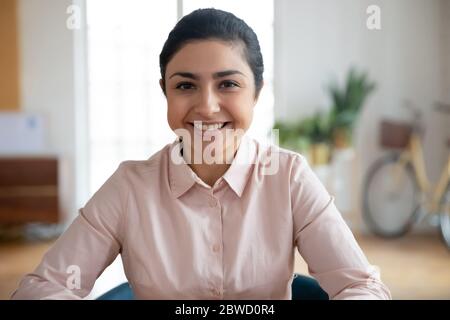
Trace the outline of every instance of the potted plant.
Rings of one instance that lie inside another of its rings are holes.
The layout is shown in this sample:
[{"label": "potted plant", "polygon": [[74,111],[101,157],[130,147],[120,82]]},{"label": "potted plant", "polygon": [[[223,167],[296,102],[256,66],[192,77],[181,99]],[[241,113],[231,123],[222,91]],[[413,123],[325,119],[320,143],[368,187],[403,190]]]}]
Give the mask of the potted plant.
[{"label": "potted plant", "polygon": [[302,135],[301,131],[300,126],[301,125],[299,121],[288,121],[276,120],[273,129],[277,129],[279,134],[279,142],[282,147],[303,153],[306,152],[309,146],[309,139]]},{"label": "potted plant", "polygon": [[367,73],[359,72],[355,69],[351,68],[347,75],[344,87],[340,88],[335,81],[328,86],[328,92],[330,96],[332,104],[330,111],[330,120],[332,128],[333,144],[336,149],[349,147],[352,143],[352,134],[354,125],[361,109],[368,96],[376,87],[374,83],[368,79]]},{"label": "potted plant", "polygon": [[330,160],[331,150],[331,132],[332,134],[331,127],[330,114],[322,112],[316,112],[312,117],[305,119],[301,125],[304,135],[308,136],[311,142],[309,148],[309,159],[312,165],[315,166],[328,164]]},{"label": "potted plant", "polygon": [[352,134],[354,125],[359,114],[359,112],[368,96],[375,88],[375,84],[369,80],[366,73],[357,71],[352,67],[347,75],[344,87],[340,88],[335,82],[328,86],[328,91],[332,104],[328,112],[317,112],[312,116],[287,122],[279,120],[275,122],[274,129],[279,129],[279,137],[280,145],[288,149],[292,149],[301,153],[307,154],[312,165],[320,165],[327,164],[330,160],[331,148],[340,149],[348,148],[352,143]]},{"label": "potted plant", "polygon": [[312,116],[290,122],[278,121],[275,123],[274,128],[279,130],[279,137],[280,145],[288,149],[292,149],[299,152],[307,155],[312,165],[320,165],[327,164],[329,161],[331,152],[330,151],[331,135],[330,118],[328,113],[318,112]]}]

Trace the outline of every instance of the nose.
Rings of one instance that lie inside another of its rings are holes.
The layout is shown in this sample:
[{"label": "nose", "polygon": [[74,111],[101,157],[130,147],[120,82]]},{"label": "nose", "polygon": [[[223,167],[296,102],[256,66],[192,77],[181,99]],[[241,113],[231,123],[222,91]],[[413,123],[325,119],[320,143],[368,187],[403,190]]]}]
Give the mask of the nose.
[{"label": "nose", "polygon": [[220,111],[219,100],[216,94],[212,88],[205,88],[205,89],[201,91],[199,99],[195,106],[195,112],[200,115],[206,118],[207,118],[216,113]]}]

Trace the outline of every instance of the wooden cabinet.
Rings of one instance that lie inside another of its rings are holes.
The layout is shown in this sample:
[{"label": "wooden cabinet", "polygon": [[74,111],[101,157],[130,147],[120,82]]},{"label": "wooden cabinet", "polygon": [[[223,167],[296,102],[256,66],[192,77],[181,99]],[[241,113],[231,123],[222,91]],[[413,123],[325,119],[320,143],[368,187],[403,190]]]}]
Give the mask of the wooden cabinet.
[{"label": "wooden cabinet", "polygon": [[0,159],[0,225],[23,224],[21,223],[35,222],[56,223],[59,219],[58,182],[58,162],[56,158],[48,157],[4,157]]}]

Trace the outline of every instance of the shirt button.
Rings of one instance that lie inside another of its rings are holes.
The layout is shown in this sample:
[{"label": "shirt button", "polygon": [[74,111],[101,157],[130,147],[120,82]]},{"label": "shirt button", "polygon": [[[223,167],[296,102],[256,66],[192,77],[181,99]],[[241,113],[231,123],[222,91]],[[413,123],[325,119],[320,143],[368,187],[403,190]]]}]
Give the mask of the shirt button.
[{"label": "shirt button", "polygon": [[215,288],[212,289],[212,294],[217,297],[220,297],[221,295],[221,293],[219,289]]},{"label": "shirt button", "polygon": [[216,253],[220,251],[220,245],[217,244],[213,246],[213,252],[217,252]]},{"label": "shirt button", "polygon": [[217,201],[215,199],[211,199],[209,202],[210,207],[215,207],[217,205]]}]

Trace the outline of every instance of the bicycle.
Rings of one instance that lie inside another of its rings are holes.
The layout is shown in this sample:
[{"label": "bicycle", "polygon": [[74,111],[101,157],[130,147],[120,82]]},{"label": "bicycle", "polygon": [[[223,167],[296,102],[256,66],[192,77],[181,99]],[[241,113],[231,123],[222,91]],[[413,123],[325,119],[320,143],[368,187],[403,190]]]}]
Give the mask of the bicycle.
[{"label": "bicycle", "polygon": [[[425,163],[423,155],[422,140],[421,112],[416,108],[409,106],[415,116],[412,125],[403,124],[385,120],[381,122],[381,142],[383,146],[394,148],[394,150],[382,156],[370,166],[364,181],[363,198],[363,217],[367,225],[372,232],[379,236],[391,238],[401,236],[408,232],[414,225],[429,215],[437,215],[436,222],[440,228],[442,239],[450,250],[450,153],[437,184],[432,188],[425,169]],[[450,105],[440,103],[436,103],[434,110],[450,114]],[[447,139],[447,147],[450,148],[450,139]]]}]

